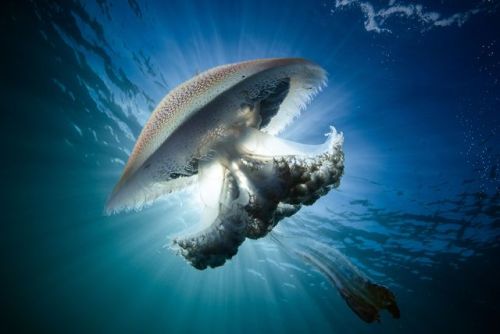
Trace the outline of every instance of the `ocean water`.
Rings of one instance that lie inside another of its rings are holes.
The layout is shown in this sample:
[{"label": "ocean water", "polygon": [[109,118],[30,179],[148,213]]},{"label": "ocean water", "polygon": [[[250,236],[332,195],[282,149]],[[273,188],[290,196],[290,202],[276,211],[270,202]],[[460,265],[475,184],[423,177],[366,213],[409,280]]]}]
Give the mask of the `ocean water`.
[{"label": "ocean water", "polygon": [[[500,224],[500,150],[500,23],[496,1],[146,1],[8,1],[2,6],[0,67],[2,135],[0,247],[2,262],[0,299],[2,332],[65,333],[489,333],[500,332]],[[170,249],[171,238],[198,223],[201,207],[192,189],[176,193],[142,211],[106,216],[103,207],[127,160],[136,138],[153,109],[168,91],[201,71],[223,64],[264,57],[303,57],[318,63],[330,73],[328,85],[280,136],[304,143],[321,143],[331,124],[344,133],[345,171],[340,187],[281,223],[264,239],[246,241],[233,259],[217,269],[196,270]],[[365,324],[350,309],[324,275],[275,241],[278,236],[283,240],[317,241],[339,251],[373,280],[390,288],[396,296],[402,317],[394,320],[384,310],[380,323]]]}]

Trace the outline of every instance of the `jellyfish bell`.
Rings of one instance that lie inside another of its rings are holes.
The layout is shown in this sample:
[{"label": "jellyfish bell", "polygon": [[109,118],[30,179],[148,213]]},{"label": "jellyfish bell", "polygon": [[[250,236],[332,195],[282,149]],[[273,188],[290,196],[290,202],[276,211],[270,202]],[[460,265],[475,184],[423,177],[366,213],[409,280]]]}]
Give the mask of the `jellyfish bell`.
[{"label": "jellyfish bell", "polygon": [[112,193],[106,207],[108,213],[134,209],[138,210],[166,194],[197,182],[204,209],[202,220],[206,222],[203,229],[193,234],[176,238],[174,244],[182,255],[197,269],[219,266],[236,254],[239,245],[247,238],[262,238],[283,218],[293,215],[303,205],[310,205],[332,188],[338,186],[343,170],[342,135],[331,129],[324,144],[316,145],[305,145],[281,139],[275,136],[297,117],[308,102],[326,83],[326,73],[322,68],[306,60],[297,58],[277,58],[250,61],[220,66],[200,74],[171,91],[159,104],[142,130],[120,179]]},{"label": "jellyfish bell", "polygon": [[[299,114],[301,108],[322,86],[326,79],[326,74],[321,68],[302,59],[264,59],[216,67],[195,77],[171,91],[159,104],[144,127],[132,152],[119,182],[115,188],[107,206],[108,213],[128,209],[139,208],[163,194],[184,185],[187,180],[173,181],[180,177],[186,177],[196,174],[196,161],[208,153],[214,144],[228,139],[244,126],[256,128],[273,135],[279,132]],[[151,186],[157,190],[152,192]]]}]

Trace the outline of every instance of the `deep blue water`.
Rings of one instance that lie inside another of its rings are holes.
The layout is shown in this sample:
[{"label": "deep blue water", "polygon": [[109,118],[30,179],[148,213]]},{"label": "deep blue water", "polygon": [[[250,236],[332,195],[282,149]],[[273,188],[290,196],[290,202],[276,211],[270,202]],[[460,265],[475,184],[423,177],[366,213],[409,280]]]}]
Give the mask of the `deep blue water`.
[{"label": "deep blue water", "polygon": [[[4,214],[0,220],[2,326],[8,332],[247,333],[489,333],[500,331],[500,250],[500,133],[500,18],[496,1],[419,1],[421,8],[411,1],[100,1],[14,1],[3,5],[1,17],[1,105],[2,125],[1,201]],[[365,324],[352,313],[325,277],[268,237],[245,242],[237,255],[223,267],[198,272],[168,248],[172,236],[197,222],[200,210],[189,191],[173,195],[144,211],[105,217],[103,207],[150,112],[168,91],[199,72],[221,64],[263,57],[303,57],[314,61],[329,71],[329,85],[281,136],[305,143],[320,143],[331,124],[345,134],[345,173],[339,188],[279,224],[276,231],[294,238],[301,234],[335,247],[374,280],[388,286],[397,296],[402,318],[397,321],[384,312],[381,324]]]}]

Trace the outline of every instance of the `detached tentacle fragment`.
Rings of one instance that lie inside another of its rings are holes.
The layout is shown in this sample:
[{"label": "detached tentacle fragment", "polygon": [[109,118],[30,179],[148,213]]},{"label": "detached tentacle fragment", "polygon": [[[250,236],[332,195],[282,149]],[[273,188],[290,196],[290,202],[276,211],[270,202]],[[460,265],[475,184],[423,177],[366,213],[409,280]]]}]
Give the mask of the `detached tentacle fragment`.
[{"label": "detached tentacle fragment", "polygon": [[400,311],[397,304],[395,295],[387,287],[373,282],[340,253],[332,248],[317,242],[312,245],[302,242],[294,248],[294,252],[299,255],[325,275],[328,279],[336,288],[349,307],[364,321],[370,323],[376,321],[380,321],[379,311],[385,309],[395,318],[400,318]]}]

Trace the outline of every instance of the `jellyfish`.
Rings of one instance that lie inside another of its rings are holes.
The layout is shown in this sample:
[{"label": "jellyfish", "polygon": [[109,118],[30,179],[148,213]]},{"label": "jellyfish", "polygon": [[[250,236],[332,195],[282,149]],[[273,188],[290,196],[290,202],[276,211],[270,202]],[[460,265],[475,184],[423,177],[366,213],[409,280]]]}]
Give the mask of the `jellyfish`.
[{"label": "jellyfish", "polygon": [[359,318],[368,323],[371,323],[375,321],[380,322],[380,310],[385,309],[396,319],[400,319],[400,311],[394,293],[385,286],[374,282],[363,273],[338,251],[320,242],[311,240],[303,240],[293,248],[293,252],[301,257],[325,276],[328,280],[337,290],[348,306]]},{"label": "jellyfish", "polygon": [[344,170],[343,135],[330,126],[324,143],[315,145],[302,144],[276,137],[284,128],[297,118],[306,105],[326,83],[326,72],[319,66],[307,60],[298,58],[275,58],[248,61],[216,67],[198,75],[174,89],[166,95],[153,112],[140,134],[122,174],[106,205],[106,212],[113,213],[125,210],[139,210],[167,194],[197,183],[202,204],[201,229],[173,239],[173,246],[194,268],[201,269],[220,266],[233,257],[246,238],[255,239],[266,236],[279,221],[294,214],[304,205],[312,205],[319,198],[338,186]]}]

